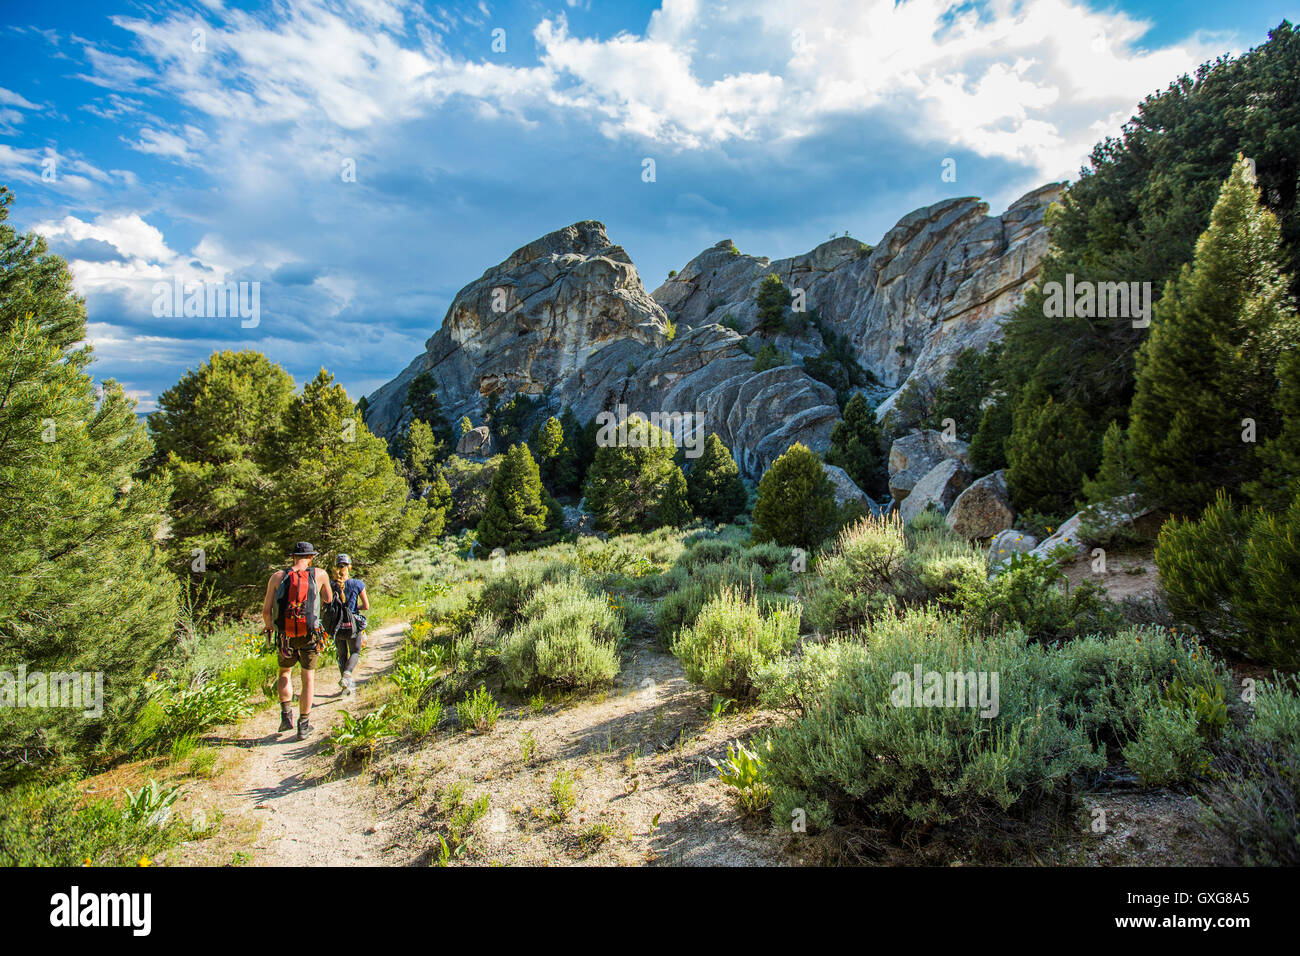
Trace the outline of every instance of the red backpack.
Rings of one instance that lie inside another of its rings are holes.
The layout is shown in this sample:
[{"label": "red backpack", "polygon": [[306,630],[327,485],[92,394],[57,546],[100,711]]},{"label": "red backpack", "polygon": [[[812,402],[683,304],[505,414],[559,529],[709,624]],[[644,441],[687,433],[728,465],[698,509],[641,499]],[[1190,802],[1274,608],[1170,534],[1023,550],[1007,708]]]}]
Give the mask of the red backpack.
[{"label": "red backpack", "polygon": [[277,613],[275,621],[276,627],[286,638],[290,647],[297,648],[309,647],[319,641],[320,599],[315,568],[309,566],[300,570],[286,569],[279,586],[276,599]]}]

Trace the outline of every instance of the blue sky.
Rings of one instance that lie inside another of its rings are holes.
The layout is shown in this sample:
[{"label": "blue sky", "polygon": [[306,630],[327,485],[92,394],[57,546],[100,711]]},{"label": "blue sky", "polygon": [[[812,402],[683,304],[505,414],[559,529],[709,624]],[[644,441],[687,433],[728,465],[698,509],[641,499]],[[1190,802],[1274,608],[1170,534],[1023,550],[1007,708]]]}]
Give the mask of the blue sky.
[{"label": "blue sky", "polygon": [[[1118,130],[1139,99],[1208,58],[1257,46],[1282,18],[1297,19],[1297,3],[1155,2],[880,0],[618,3],[584,2],[447,4],[328,0],[286,3],[66,0],[58,4],[0,2],[0,180],[15,190],[14,223],[38,231],[68,260],[87,307],[98,376],[117,378],[149,410],[158,393],[217,348],[259,348],[303,380],[325,365],[355,396],[371,391],[406,365],[440,324],[455,291],[527,241],[574,221],[599,218],[633,258],[650,290],[704,247],[730,236],[744,251],[775,257],[797,254],[844,230],[871,243],[906,212],[949,196],[979,195],[996,211],[1043,182],[1074,177],[1095,140]],[[155,285],[180,282],[259,282],[260,324],[244,329],[237,319],[154,316]],[[947,158],[956,160],[956,182],[940,177]],[[643,181],[644,160],[654,160],[654,182]]]}]

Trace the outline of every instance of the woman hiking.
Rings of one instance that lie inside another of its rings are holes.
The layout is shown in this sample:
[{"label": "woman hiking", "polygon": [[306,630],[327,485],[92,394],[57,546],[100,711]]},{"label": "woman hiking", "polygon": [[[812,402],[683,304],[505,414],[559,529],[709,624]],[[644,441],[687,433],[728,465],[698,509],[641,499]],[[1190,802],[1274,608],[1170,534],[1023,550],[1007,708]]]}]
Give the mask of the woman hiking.
[{"label": "woman hiking", "polygon": [[335,632],[335,641],[340,677],[340,684],[347,695],[355,693],[356,683],[352,675],[359,662],[361,649],[365,644],[366,617],[362,612],[370,609],[368,595],[364,582],[350,576],[351,560],[349,555],[341,553],[336,558],[334,572],[334,589],[335,599],[344,605],[348,613],[340,617],[352,624],[351,629],[345,624]]}]

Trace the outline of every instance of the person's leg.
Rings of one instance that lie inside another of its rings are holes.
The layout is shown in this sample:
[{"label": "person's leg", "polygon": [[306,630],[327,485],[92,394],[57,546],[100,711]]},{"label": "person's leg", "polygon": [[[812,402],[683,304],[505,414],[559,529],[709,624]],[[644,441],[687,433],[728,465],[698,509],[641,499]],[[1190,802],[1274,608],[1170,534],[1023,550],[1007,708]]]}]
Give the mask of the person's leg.
[{"label": "person's leg", "polygon": [[300,719],[307,718],[311,710],[314,691],[314,669],[303,666],[301,670],[300,713]]},{"label": "person's leg", "polygon": [[335,641],[337,662],[341,678],[346,677],[350,669],[348,666],[349,654],[349,642],[344,638],[336,636]]},{"label": "person's leg", "polygon": [[279,658],[278,696],[281,707],[281,721],[278,730],[282,732],[292,728],[292,710],[291,706],[292,696],[291,676],[292,666],[285,667],[285,658]]},{"label": "person's leg", "polygon": [[347,642],[347,648],[349,653],[344,670],[347,676],[351,677],[355,671],[359,663],[360,657],[360,634]]}]

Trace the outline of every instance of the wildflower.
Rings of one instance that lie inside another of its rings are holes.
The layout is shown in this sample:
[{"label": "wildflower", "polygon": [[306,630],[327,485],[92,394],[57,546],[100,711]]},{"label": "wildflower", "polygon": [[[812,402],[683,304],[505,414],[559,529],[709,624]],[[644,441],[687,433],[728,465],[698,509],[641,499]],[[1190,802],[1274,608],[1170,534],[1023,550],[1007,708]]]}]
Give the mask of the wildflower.
[{"label": "wildflower", "polygon": [[142,855],[138,862],[138,866],[143,867],[148,867],[153,865],[151,860],[146,856]]}]

